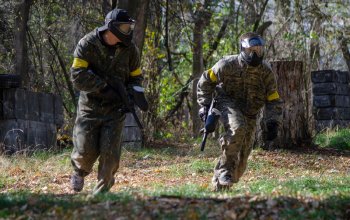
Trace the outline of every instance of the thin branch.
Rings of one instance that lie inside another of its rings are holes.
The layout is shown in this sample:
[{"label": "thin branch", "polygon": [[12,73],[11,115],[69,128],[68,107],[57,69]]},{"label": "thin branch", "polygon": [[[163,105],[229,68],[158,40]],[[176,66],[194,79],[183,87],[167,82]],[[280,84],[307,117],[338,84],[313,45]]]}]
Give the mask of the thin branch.
[{"label": "thin branch", "polygon": [[260,25],[256,31],[256,33],[257,33],[262,36],[263,36],[264,33],[267,28],[271,25],[272,25],[272,22],[271,21],[267,21],[265,22],[261,25]]},{"label": "thin branch", "polygon": [[167,53],[167,58],[169,67],[169,71],[173,71],[172,61],[171,56],[169,44],[169,0],[166,0],[166,4],[165,27],[165,45]]},{"label": "thin branch", "polygon": [[51,74],[53,78],[53,79],[56,89],[57,94],[61,97],[63,105],[63,106],[65,109],[69,117],[72,118],[72,116],[71,112],[70,112],[65,104],[65,102],[63,102],[63,96],[62,96],[60,88],[59,88],[57,80],[55,75],[54,72],[52,65],[53,64],[48,65],[50,66]]},{"label": "thin branch", "polygon": [[340,41],[340,45],[342,53],[348,68],[348,71],[350,71],[350,54],[348,46],[349,39],[348,39],[343,36],[341,36],[337,39]]},{"label": "thin branch", "polygon": [[33,43],[38,59],[39,63],[39,67],[42,75],[44,75],[43,62],[39,47],[38,46],[36,43],[36,40],[35,40],[33,35],[29,27],[27,33],[28,31],[29,40]]},{"label": "thin branch", "polygon": [[192,59],[191,61],[187,56],[187,53],[185,52],[175,52],[171,51],[171,54],[181,56],[185,57],[184,58],[187,62],[192,63]]},{"label": "thin branch", "polygon": [[190,77],[187,81],[185,86],[181,89],[178,100],[174,107],[168,112],[166,118],[165,116],[165,120],[167,120],[171,117],[179,110],[183,103],[185,99],[188,95],[189,93],[188,88],[191,82],[192,82],[192,78],[190,75]]},{"label": "thin branch", "polygon": [[205,67],[209,59],[217,48],[219,44],[220,41],[224,35],[229,21],[229,18],[225,18],[223,22],[219,32],[213,44],[211,45],[209,50],[207,54],[205,55],[204,60],[204,65]]},{"label": "thin branch", "polygon": [[263,7],[262,7],[260,12],[259,15],[258,19],[256,20],[254,26],[253,30],[254,32],[257,31],[258,28],[261,21],[263,15],[266,9],[266,7],[268,3],[269,0],[266,0],[263,5]]},{"label": "thin branch", "polygon": [[66,68],[65,68],[66,66],[59,52],[57,47],[54,43],[52,39],[52,37],[47,31],[49,43],[55,52],[56,55],[58,59],[60,65],[63,72],[63,73],[66,83],[67,84],[69,93],[70,93],[71,99],[76,109],[77,105],[77,104],[75,100],[75,94],[72,83],[71,83],[69,75],[67,72]]},{"label": "thin branch", "polygon": [[276,33],[270,42],[269,46],[266,52],[266,54],[268,53],[271,48],[276,43],[274,42],[279,35],[284,29],[293,16],[290,16],[282,25],[281,27]]}]

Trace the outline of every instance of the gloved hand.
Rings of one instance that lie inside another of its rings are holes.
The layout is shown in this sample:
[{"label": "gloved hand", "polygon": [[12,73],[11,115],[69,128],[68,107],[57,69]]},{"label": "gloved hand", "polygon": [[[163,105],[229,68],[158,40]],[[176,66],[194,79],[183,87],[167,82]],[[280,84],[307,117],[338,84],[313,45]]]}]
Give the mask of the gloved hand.
[{"label": "gloved hand", "polygon": [[278,130],[279,126],[277,121],[268,121],[267,123],[266,121],[266,126],[267,130],[266,139],[267,141],[271,141],[275,139],[276,138],[278,134]]},{"label": "gloved hand", "polygon": [[137,106],[143,111],[147,111],[148,109],[148,102],[145,96],[144,90],[145,89],[140,86],[136,85],[128,85],[127,90],[129,98],[130,103]]},{"label": "gloved hand", "polygon": [[203,122],[205,122],[207,114],[208,114],[209,108],[208,106],[202,106],[199,110],[198,115],[199,113],[199,116]]}]

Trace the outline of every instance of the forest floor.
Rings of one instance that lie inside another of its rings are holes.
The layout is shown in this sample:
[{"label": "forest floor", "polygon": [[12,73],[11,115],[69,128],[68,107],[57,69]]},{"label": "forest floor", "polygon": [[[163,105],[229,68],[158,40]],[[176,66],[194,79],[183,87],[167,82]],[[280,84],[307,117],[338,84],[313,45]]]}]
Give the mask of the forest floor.
[{"label": "forest floor", "polygon": [[71,172],[70,157],[70,148],[58,153],[48,152],[37,152],[30,156],[17,155],[13,156],[0,156],[0,219],[142,219],[350,219],[350,152],[317,149],[305,150],[281,150],[267,151],[260,149],[254,149],[249,159],[249,166],[244,176],[231,190],[223,192],[214,192],[210,184],[213,171],[220,149],[211,143],[202,154],[197,145],[187,146],[179,146],[160,144],[155,147],[138,149],[124,148],[120,168],[116,176],[116,183],[109,193],[93,196],[90,193],[96,181],[96,168],[86,179],[84,191],[77,194],[70,189],[69,182]]}]

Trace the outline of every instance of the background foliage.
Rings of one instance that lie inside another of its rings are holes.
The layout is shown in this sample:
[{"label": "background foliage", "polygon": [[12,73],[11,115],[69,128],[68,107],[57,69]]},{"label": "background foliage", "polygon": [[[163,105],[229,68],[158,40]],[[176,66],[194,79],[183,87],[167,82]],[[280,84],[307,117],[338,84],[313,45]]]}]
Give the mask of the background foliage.
[{"label": "background foliage", "polygon": [[[191,99],[193,82],[199,76],[194,73],[194,56],[196,36],[194,35],[200,20],[204,26],[202,35],[203,41],[203,69],[209,68],[223,56],[239,52],[238,38],[242,33],[253,30],[262,34],[267,41],[266,50],[266,60],[303,60],[305,65],[305,80],[309,80],[310,71],[320,69],[336,69],[347,70],[349,61],[341,49],[342,45],[348,46],[350,36],[349,31],[350,19],[349,0],[330,1],[320,0],[311,1],[307,0],[257,0],[253,1],[231,0],[192,1],[184,0],[171,1],[157,0],[148,2],[146,13],[147,24],[142,52],[142,66],[145,78],[144,82],[151,108],[148,113],[143,114],[143,120],[150,132],[149,138],[167,137],[177,140],[186,133],[190,134],[194,122],[191,112],[196,103]],[[111,7],[117,1],[79,1],[33,0],[30,6],[26,35],[28,58],[28,72],[27,89],[58,94],[63,98],[66,116],[66,124],[71,126],[75,113],[77,94],[69,80],[69,71],[75,46],[81,37],[103,23],[106,7]],[[0,0],[0,73],[15,73],[15,51],[13,46],[17,44],[15,36],[19,29],[14,15],[23,2]]]}]

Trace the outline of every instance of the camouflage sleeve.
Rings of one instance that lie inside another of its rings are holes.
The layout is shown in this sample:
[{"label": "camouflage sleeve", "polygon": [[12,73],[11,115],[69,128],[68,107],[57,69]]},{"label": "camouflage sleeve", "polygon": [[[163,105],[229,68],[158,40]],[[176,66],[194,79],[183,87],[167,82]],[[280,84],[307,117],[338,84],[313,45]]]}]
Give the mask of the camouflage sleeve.
[{"label": "camouflage sleeve", "polygon": [[221,77],[224,68],[224,64],[221,59],[220,61],[215,64],[211,69],[204,71],[199,80],[197,86],[197,101],[200,106],[209,106],[211,102],[213,93],[217,84],[218,84],[220,80],[220,75]]},{"label": "camouflage sleeve", "polygon": [[130,74],[126,83],[130,85],[135,85],[142,86],[143,76],[142,77],[141,63],[140,54],[139,50],[136,45],[133,45],[130,57],[129,64]]},{"label": "camouflage sleeve", "polygon": [[81,91],[94,92],[99,90],[105,87],[106,83],[98,76],[92,72],[89,68],[92,58],[90,57],[93,52],[91,46],[83,38],[79,42],[74,52],[74,58],[72,66],[70,69],[71,76],[71,80],[75,88]]},{"label": "camouflage sleeve", "polygon": [[276,76],[274,72],[272,70],[269,64],[266,63],[265,68],[264,83],[266,90],[266,98],[267,96],[266,103],[265,122],[268,122],[273,121],[279,123],[277,124],[281,124],[282,116],[282,105],[283,103],[279,95],[278,90]]}]

